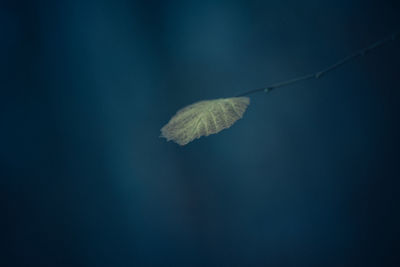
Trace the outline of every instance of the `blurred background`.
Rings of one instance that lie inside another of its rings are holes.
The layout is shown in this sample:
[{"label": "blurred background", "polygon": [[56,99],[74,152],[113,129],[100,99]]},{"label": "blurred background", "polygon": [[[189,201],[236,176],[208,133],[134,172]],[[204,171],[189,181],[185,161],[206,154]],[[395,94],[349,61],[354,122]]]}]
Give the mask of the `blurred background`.
[{"label": "blurred background", "polygon": [[400,1],[370,0],[302,1],[288,0],[256,1],[4,1],[0,9],[0,124],[0,182],[2,244],[0,266],[400,266],[399,163],[400,39],[396,40],[338,69],[319,80],[311,80],[264,94],[252,95],[250,105],[242,120],[221,133],[200,139],[182,147],[159,137],[161,128],[178,109],[199,100],[226,97],[319,70],[353,52],[400,29]]}]

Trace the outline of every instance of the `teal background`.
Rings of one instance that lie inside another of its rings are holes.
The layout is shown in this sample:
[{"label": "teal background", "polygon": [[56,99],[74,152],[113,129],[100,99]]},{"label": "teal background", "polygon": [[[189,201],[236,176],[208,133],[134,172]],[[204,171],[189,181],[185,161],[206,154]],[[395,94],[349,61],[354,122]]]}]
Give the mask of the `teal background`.
[{"label": "teal background", "polygon": [[16,1],[2,2],[0,10],[0,167],[1,173],[0,196],[2,232],[0,266],[400,266],[399,161],[400,40],[395,41],[334,71],[325,77],[251,97],[251,103],[243,118],[229,129],[218,134],[197,140],[183,147],[159,138],[161,128],[178,109],[199,100],[226,97],[319,70],[348,54],[400,29],[400,1],[366,0],[304,1]]}]

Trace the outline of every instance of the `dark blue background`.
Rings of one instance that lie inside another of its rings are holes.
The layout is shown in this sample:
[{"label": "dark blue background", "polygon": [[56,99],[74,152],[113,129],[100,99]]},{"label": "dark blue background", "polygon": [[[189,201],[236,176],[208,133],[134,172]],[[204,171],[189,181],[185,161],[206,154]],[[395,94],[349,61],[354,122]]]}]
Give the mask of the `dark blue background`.
[{"label": "dark blue background", "polygon": [[0,68],[1,85],[0,112],[1,214],[2,234],[1,266],[389,266],[400,266],[399,162],[400,39],[336,70],[320,80],[312,80],[264,94],[253,95],[246,115],[230,129],[182,147],[159,137],[160,129],[178,109],[199,100],[232,96],[244,91],[316,71],[352,52],[400,29],[400,1],[370,0],[182,1],[12,1],[0,4]]}]

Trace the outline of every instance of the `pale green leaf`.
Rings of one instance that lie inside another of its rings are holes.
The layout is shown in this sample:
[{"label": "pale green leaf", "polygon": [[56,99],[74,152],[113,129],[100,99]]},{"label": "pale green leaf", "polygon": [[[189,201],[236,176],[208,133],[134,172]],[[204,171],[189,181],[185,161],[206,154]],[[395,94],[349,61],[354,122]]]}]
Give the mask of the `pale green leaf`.
[{"label": "pale green leaf", "polygon": [[225,98],[210,100],[200,101],[185,107],[177,112],[161,130],[161,137],[165,137],[168,141],[172,140],[180,145],[184,145],[202,136],[206,136],[217,133],[224,129],[228,128],[241,118],[250,102],[249,97],[233,97],[231,98]]}]

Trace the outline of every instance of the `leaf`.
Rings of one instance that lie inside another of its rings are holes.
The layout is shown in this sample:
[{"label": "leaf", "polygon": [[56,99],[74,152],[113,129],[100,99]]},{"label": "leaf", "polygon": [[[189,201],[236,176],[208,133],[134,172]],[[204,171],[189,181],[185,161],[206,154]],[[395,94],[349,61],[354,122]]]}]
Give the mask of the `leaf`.
[{"label": "leaf", "polygon": [[250,102],[249,97],[233,97],[231,98],[225,98],[210,100],[200,101],[185,107],[178,111],[161,130],[161,137],[165,137],[168,141],[172,140],[180,145],[185,145],[195,139],[217,133],[224,129],[228,128],[241,118],[246,110]]}]

